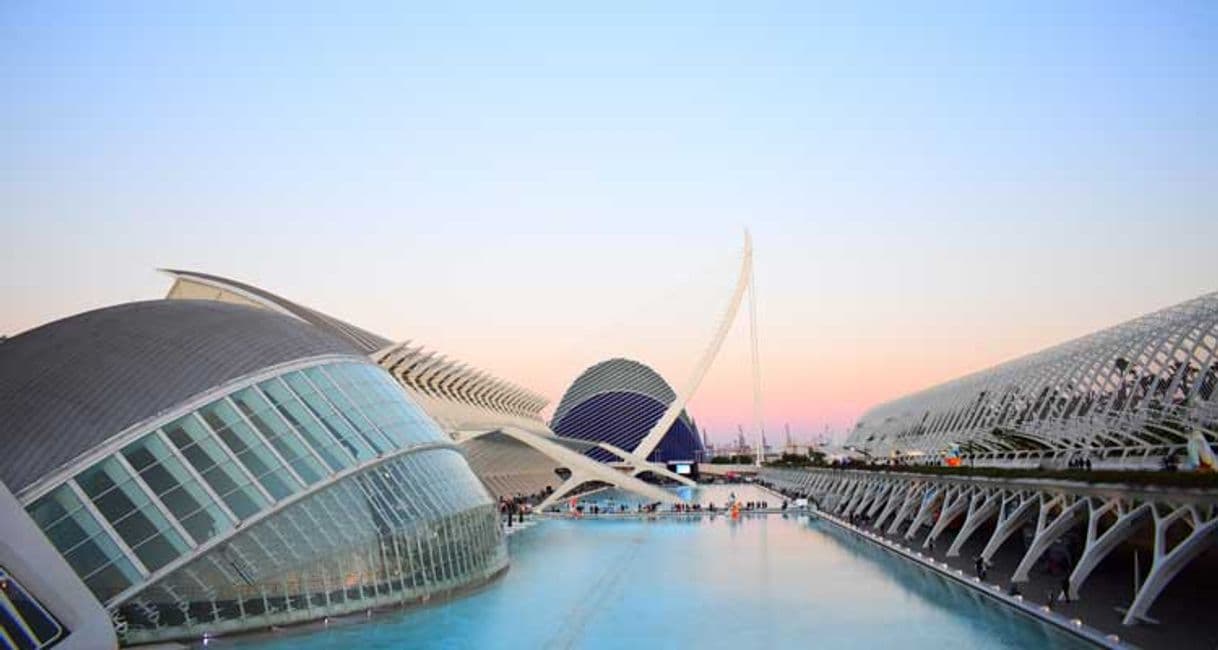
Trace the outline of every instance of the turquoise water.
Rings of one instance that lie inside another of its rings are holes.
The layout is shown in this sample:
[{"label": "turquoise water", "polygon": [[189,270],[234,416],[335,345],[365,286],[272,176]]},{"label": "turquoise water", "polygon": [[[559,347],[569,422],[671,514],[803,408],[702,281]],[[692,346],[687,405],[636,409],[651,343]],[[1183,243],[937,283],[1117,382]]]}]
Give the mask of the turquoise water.
[{"label": "turquoise water", "polygon": [[[211,647],[272,649],[363,648],[673,648],[685,646],[707,648],[1014,648],[1085,647],[1080,641],[983,600],[973,592],[890,555],[824,523],[793,515],[748,516],[737,522],[724,517],[542,521],[508,539],[513,566],[505,576],[481,591],[450,602],[321,626],[292,629],[261,636],[212,641]],[[727,487],[714,487],[699,494],[702,501],[725,501]],[[740,499],[777,499],[734,486]]]}]

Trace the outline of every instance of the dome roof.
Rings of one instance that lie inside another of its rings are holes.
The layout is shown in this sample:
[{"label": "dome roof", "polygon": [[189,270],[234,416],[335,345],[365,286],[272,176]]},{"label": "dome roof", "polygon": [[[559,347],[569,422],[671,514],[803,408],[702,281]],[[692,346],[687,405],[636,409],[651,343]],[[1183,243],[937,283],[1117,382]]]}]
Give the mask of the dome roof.
[{"label": "dome roof", "polygon": [[6,452],[0,455],[0,479],[15,493],[129,427],[164,412],[197,395],[232,380],[278,364],[326,354],[362,355],[350,342],[296,319],[263,309],[211,301],[159,300],[124,304],[91,311],[53,322],[0,342],[0,443]]},{"label": "dome roof", "polygon": [[[634,451],[645,436],[676,398],[675,392],[661,376],[645,364],[625,358],[615,358],[588,367],[570,386],[557,407],[550,426],[559,436],[610,443],[628,451]],[[702,448],[700,433],[683,409],[677,419],[665,434],[659,445],[649,456],[649,460],[664,461],[676,459],[691,461]],[[594,451],[589,453],[593,458],[605,461],[614,459],[607,451]]]},{"label": "dome roof", "polygon": [[564,394],[551,421],[556,424],[561,421],[566,414],[583,402],[598,394],[611,391],[616,392],[631,392],[647,396],[667,406],[676,398],[675,392],[661,376],[648,366],[640,362],[624,358],[614,358],[593,365],[580,374]]}]

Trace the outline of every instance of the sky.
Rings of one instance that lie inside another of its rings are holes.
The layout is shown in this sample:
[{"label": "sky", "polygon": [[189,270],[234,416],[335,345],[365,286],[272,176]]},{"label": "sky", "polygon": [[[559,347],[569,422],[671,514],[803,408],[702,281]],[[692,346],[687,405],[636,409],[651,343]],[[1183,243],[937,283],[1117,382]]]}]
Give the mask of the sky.
[{"label": "sky", "polygon": [[[306,3],[66,3],[13,0],[0,5],[0,329],[10,335],[90,308],[163,296],[170,283],[158,267],[194,269],[239,278],[387,336],[422,343],[557,399],[583,368],[606,357],[629,356],[650,364],[675,385],[685,383],[731,293],[746,227],[754,237],[763,416],[772,440],[788,423],[796,440],[847,429],[867,407],[1218,288],[1218,4],[1210,2],[788,3]],[[714,442],[729,440],[740,423],[753,432],[747,319],[741,317],[689,409]]]}]

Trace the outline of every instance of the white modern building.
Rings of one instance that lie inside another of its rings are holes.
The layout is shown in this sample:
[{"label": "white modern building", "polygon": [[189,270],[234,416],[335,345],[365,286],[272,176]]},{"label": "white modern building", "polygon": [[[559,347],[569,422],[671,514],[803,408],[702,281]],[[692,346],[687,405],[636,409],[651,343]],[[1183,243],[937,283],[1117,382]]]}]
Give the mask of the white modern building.
[{"label": "white modern building", "polygon": [[[654,501],[673,502],[678,498],[672,493],[587,457],[584,453],[597,446],[594,442],[556,437],[539,414],[548,402],[537,393],[409,341],[397,343],[254,286],[209,274],[178,270],[164,271],[175,280],[166,297],[179,300],[208,300],[242,304],[277,312],[336,336],[342,337],[394,377],[402,388],[460,446],[474,470],[494,496],[543,495],[546,507],[567,495],[600,486],[615,486]],[[641,466],[648,465],[627,452],[616,450],[619,458]]]},{"label": "white modern building", "polygon": [[[0,479],[109,617],[122,643],[185,639],[309,620],[426,599],[477,585],[504,570],[508,562],[494,499],[472,471],[459,446],[380,368],[347,339],[282,313],[223,302],[160,300],[114,306],[73,316],[14,336],[0,344],[0,433],[6,453],[0,456]],[[81,637],[88,608],[55,603],[47,594],[70,593],[74,584],[32,568],[37,546],[0,552],[6,574],[35,591],[69,639]],[[27,519],[5,516],[5,540]],[[51,578],[50,591],[37,591]]]},{"label": "white modern building", "polygon": [[875,407],[862,415],[846,444],[874,455],[936,456],[954,446],[975,463],[1010,466],[1050,464],[1059,465],[1084,456],[1103,467],[1156,468],[1170,455],[1183,455],[1190,440],[1198,435],[1211,445],[1218,441],[1218,293],[1212,293]]}]

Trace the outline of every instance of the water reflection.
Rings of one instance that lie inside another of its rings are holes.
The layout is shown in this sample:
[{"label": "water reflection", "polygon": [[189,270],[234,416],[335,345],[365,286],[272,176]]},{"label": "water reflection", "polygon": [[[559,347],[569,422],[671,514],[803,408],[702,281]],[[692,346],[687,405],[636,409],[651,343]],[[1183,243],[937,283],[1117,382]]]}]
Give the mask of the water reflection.
[{"label": "water reflection", "polygon": [[980,599],[968,591],[801,515],[745,516],[738,520],[707,514],[683,517],[546,520],[509,538],[512,568],[502,580],[476,594],[446,604],[371,618],[373,622],[235,644],[255,648],[406,647],[479,648],[634,648],[673,647],[724,648],[889,647],[902,649],[1068,647],[1078,645],[1070,638]]},{"label": "water reflection", "polygon": [[1002,606],[973,589],[967,588],[935,572],[902,559],[864,539],[860,535],[840,529],[820,520],[810,519],[804,525],[836,543],[852,557],[883,567],[889,577],[903,588],[924,598],[929,603],[948,613],[963,612],[974,612],[985,621],[977,620],[977,625],[1000,634],[1007,629],[1021,630],[1026,634],[1037,632],[1037,647],[1091,648],[1090,644],[1062,633],[1051,626],[1023,615],[1006,606]]}]

